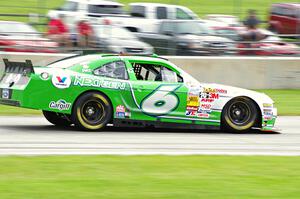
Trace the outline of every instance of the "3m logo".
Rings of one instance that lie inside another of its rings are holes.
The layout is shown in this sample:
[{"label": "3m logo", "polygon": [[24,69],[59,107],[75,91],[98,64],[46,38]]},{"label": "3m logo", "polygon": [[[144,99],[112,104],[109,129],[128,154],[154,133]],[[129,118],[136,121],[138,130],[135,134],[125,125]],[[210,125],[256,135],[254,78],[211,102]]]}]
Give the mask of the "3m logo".
[{"label": "3m logo", "polygon": [[60,78],[62,77],[58,76],[56,77],[59,83],[65,83],[65,82],[67,79],[67,77]]}]

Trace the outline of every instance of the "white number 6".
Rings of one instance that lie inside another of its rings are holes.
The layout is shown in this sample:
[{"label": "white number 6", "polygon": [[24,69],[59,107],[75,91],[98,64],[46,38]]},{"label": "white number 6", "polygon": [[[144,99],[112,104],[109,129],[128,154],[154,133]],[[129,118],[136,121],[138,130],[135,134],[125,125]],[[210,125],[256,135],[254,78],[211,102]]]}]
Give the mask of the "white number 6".
[{"label": "white number 6", "polygon": [[179,101],[178,97],[174,92],[178,87],[178,85],[163,85],[159,87],[158,87],[155,91],[148,95],[141,103],[141,108],[144,113],[152,115],[156,115],[158,116],[167,114],[177,108]]}]

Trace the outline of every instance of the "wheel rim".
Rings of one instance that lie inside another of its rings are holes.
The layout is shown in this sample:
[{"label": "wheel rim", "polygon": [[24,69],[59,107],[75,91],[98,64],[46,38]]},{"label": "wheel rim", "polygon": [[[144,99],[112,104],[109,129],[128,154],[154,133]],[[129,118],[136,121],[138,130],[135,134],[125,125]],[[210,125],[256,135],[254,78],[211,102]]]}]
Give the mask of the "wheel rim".
[{"label": "wheel rim", "polygon": [[92,125],[97,125],[101,122],[104,117],[105,113],[103,105],[98,101],[96,100],[89,100],[82,106],[81,113],[82,116],[84,121],[89,124]]},{"label": "wheel rim", "polygon": [[237,125],[241,126],[245,125],[250,122],[251,116],[251,109],[247,103],[241,101],[237,101],[237,102],[232,103],[228,109],[228,115],[231,122]]}]

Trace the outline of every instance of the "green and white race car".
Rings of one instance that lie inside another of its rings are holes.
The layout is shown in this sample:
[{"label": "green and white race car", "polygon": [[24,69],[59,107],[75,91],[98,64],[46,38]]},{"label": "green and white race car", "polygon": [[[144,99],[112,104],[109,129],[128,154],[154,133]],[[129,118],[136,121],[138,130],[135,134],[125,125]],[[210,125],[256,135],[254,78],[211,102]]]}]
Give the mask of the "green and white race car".
[{"label": "green and white race car", "polygon": [[157,127],[195,129],[222,129],[235,132],[244,132],[254,128],[267,131],[273,130],[278,111],[274,106],[273,100],[264,94],[248,90],[216,84],[200,83],[191,76],[167,60],[156,56],[139,56],[107,55],[89,55],[72,57],[52,63],[45,67],[32,66],[31,61],[21,62],[14,62],[4,59],[5,70],[0,83],[0,103],[3,104],[41,110],[48,121],[56,125],[65,126],[73,125],[86,130],[100,130],[110,123],[115,126],[138,127]]}]

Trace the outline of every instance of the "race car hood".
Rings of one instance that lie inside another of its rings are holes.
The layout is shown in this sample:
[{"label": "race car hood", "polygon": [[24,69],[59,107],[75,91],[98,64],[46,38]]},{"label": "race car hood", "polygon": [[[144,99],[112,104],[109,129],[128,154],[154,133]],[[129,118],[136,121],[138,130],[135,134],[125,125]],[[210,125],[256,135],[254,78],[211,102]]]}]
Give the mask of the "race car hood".
[{"label": "race car hood", "polygon": [[259,99],[265,101],[266,101],[269,103],[273,103],[273,100],[265,94],[263,93],[257,92],[252,90],[244,89],[242,88],[225,85],[213,83],[211,84],[207,84],[205,85],[210,86],[217,89],[219,88],[227,91],[227,95],[231,97],[243,96],[247,96],[252,98]]}]

